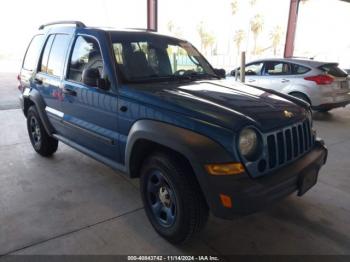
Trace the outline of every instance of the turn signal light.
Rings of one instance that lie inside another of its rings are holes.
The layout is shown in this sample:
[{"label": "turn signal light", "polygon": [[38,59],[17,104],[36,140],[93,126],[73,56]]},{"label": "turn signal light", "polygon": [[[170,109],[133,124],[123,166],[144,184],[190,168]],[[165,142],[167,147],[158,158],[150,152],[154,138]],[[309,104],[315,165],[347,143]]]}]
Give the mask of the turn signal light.
[{"label": "turn signal light", "polygon": [[240,163],[226,163],[224,164],[209,164],[205,166],[206,169],[209,174],[214,175],[234,175],[243,173],[245,171],[244,166]]},{"label": "turn signal light", "polygon": [[224,194],[220,194],[220,199],[223,206],[227,208],[232,208],[232,202],[231,197]]}]

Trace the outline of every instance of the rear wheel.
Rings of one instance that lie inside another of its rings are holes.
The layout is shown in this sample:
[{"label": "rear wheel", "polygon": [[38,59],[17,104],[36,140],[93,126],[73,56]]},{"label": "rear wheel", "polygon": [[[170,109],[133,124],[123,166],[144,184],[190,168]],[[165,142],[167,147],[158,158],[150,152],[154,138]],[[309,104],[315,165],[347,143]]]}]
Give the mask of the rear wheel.
[{"label": "rear wheel", "polygon": [[190,167],[181,159],[161,153],[157,153],[146,160],[143,165],[140,178],[141,194],[146,213],[152,225],[157,232],[159,234],[170,242],[175,244],[184,242],[190,239],[196,233],[202,229],[207,222],[209,211],[206,203],[198,184]]},{"label": "rear wheel", "polygon": [[27,128],[30,140],[33,147],[36,152],[43,156],[49,156],[53,154],[57,150],[58,146],[58,140],[57,140],[52,137],[48,135],[44,127],[35,107],[36,106],[32,106],[28,109],[27,118]]}]

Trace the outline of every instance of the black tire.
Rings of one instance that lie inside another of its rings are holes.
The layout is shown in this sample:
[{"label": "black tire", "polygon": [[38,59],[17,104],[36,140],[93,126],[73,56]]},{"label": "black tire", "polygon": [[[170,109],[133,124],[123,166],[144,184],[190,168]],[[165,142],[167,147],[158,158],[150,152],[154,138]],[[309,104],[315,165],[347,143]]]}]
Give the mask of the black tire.
[{"label": "black tire", "polygon": [[294,92],[295,93],[291,93],[290,95],[300,99],[306,102],[311,105],[311,103],[309,99],[306,95],[302,93]]},{"label": "black tire", "polygon": [[[146,213],[152,225],[158,234],[173,244],[179,244],[187,241],[191,239],[193,235],[203,229],[208,219],[209,214],[209,210],[198,183],[191,169],[183,159],[170,154],[160,153],[156,153],[147,159],[144,163],[141,169],[140,183],[141,195]],[[162,199],[169,202],[162,203],[161,195],[165,190],[169,196]],[[157,172],[164,178],[159,180]],[[157,185],[159,185],[159,191],[157,191]],[[156,207],[162,205],[159,209]]]},{"label": "black tire", "polygon": [[54,153],[55,153],[58,147],[58,140],[48,135],[44,127],[35,107],[36,106],[32,106],[28,109],[27,118],[27,128],[30,140],[33,147],[36,152],[45,157],[50,156]]}]

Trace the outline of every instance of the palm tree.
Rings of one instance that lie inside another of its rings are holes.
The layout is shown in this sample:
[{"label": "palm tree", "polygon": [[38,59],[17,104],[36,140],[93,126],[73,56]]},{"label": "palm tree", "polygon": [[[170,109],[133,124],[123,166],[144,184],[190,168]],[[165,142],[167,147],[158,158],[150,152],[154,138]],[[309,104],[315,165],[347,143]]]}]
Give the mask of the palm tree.
[{"label": "palm tree", "polygon": [[201,42],[201,50],[205,52],[206,54],[208,47],[212,48],[215,42],[215,37],[211,34],[205,30],[205,27],[203,21],[201,21],[197,27],[197,31],[199,35]]},{"label": "palm tree", "polygon": [[234,40],[237,50],[237,54],[239,57],[240,51],[241,44],[245,37],[245,33],[244,30],[241,29],[236,31],[234,36]]},{"label": "palm tree", "polygon": [[167,24],[167,29],[169,33],[173,33],[175,26],[173,21],[171,20],[169,20]]},{"label": "palm tree", "polygon": [[261,32],[263,28],[263,24],[264,24],[263,18],[261,14],[257,14],[251,19],[250,24],[250,28],[254,36],[254,47],[253,54],[256,54],[257,48],[257,40],[258,36]]},{"label": "palm tree", "polygon": [[271,31],[270,35],[270,39],[272,42],[272,46],[274,55],[275,57],[277,53],[277,49],[281,41],[283,33],[282,27],[281,26],[277,26]]},{"label": "palm tree", "polygon": [[174,22],[171,20],[169,20],[167,24],[167,30],[170,34],[175,36],[180,37],[182,36],[182,28],[178,26],[176,26]]},{"label": "palm tree", "polygon": [[237,13],[238,11],[238,0],[232,0],[230,4],[231,6],[231,12],[234,17]]},{"label": "palm tree", "polygon": [[252,7],[256,5],[257,0],[250,0],[249,3],[251,6]]}]

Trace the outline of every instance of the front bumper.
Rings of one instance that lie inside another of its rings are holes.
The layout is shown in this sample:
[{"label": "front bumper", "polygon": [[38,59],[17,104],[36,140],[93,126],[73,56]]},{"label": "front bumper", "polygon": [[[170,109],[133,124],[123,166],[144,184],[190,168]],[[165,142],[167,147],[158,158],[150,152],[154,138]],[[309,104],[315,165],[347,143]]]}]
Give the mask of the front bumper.
[{"label": "front bumper", "polygon": [[[302,178],[311,173],[317,174],[326,161],[328,152],[322,140],[317,140],[312,150],[301,158],[290,164],[262,177],[253,179],[246,174],[229,177],[219,177],[215,178],[216,182],[212,181],[211,191],[206,193],[211,195],[209,205],[213,214],[218,217],[227,219],[231,219],[237,216],[249,214],[263,209],[275,202],[299,190],[300,194],[300,182]],[[219,195],[224,194],[228,196],[232,199],[232,208],[225,208],[221,203]]]}]

